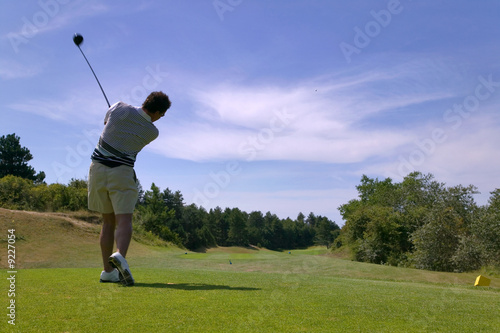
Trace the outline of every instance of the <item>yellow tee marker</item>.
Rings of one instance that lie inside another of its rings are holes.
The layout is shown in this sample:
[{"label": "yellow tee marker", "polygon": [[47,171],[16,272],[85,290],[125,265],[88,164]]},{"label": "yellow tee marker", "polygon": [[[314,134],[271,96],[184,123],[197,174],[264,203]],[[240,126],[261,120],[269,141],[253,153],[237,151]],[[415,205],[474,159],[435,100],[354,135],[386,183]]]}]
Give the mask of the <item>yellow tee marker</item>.
[{"label": "yellow tee marker", "polygon": [[481,275],[479,275],[476,279],[474,286],[489,286],[491,281],[491,280]]}]

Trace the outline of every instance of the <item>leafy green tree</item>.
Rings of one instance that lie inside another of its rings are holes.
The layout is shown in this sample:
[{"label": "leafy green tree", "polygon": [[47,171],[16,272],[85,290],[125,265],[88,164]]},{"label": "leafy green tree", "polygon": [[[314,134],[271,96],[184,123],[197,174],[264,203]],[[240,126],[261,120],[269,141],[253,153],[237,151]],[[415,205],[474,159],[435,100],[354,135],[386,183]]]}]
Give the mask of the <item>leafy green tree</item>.
[{"label": "leafy green tree", "polygon": [[296,219],[297,222],[302,225],[303,224],[305,224],[305,215],[301,212],[300,211]]},{"label": "leafy green tree", "polygon": [[308,247],[314,244],[314,241],[316,233],[315,229],[305,222],[305,216],[300,212],[296,220],[296,230],[298,234],[296,236],[296,245],[293,247],[304,248]]},{"label": "leafy green tree", "polygon": [[217,244],[221,246],[227,246],[228,235],[229,229],[228,214],[224,213],[221,208],[217,206],[216,208],[209,211],[209,218],[208,225],[211,226],[211,231],[215,238]]},{"label": "leafy green tree", "polygon": [[395,217],[398,211],[403,211],[400,184],[394,184],[390,178],[381,181],[377,179],[372,179],[363,174],[361,180],[361,184],[356,187],[359,198],[351,200],[346,204],[340,206],[339,210],[343,218],[346,222],[342,230],[342,239],[350,249],[355,260],[376,263],[380,263],[387,262],[390,257],[393,261],[399,248],[400,238],[400,225]]},{"label": "leafy green tree", "polygon": [[87,209],[88,204],[87,181],[72,178],[67,186],[67,192],[68,200],[67,204],[65,208],[66,209],[74,211],[83,209]]},{"label": "leafy green tree", "polygon": [[357,255],[358,260],[379,264],[386,263],[398,266],[401,254],[400,243],[400,225],[398,220],[399,214],[393,212],[391,207],[374,206],[368,210],[369,220]]},{"label": "leafy green tree", "polygon": [[338,225],[334,222],[325,217],[317,217],[316,236],[316,243],[320,245],[325,245],[328,249],[333,242],[335,238],[333,237],[335,236],[334,231],[340,229]]},{"label": "leafy green tree", "polygon": [[[471,265],[481,252],[476,246],[478,237],[471,237],[472,227],[478,220],[480,211],[474,201],[473,195],[477,193],[477,189],[471,185],[465,187],[460,185],[446,188],[443,183],[435,181],[433,175],[414,172],[407,175],[401,183],[393,183],[390,177],[384,180],[372,179],[363,175],[361,182],[357,189],[360,196],[339,207],[339,211],[346,222],[341,232],[340,242],[348,247],[356,260],[378,263],[388,263],[394,265],[409,265],[408,258],[413,257],[416,266],[424,269],[441,270],[462,269]],[[441,243],[446,238],[446,244]]]},{"label": "leafy green tree", "polygon": [[360,200],[363,204],[368,202],[372,205],[388,206],[392,207],[396,206],[398,202],[397,189],[399,187],[397,184],[393,184],[390,178],[380,181],[377,179],[372,179],[363,174],[361,180],[361,184],[356,187],[358,191]]},{"label": "leafy green tree", "polygon": [[238,246],[248,246],[248,231],[246,227],[247,221],[247,214],[238,209],[239,208],[234,208],[230,210],[228,222],[229,222],[228,241],[230,244]]},{"label": "leafy green tree", "polygon": [[[30,210],[39,211],[47,211],[51,210],[52,200],[48,189],[48,185],[45,183],[41,183],[43,184],[38,184],[31,187],[31,203]],[[86,199],[85,202],[85,207],[82,208],[87,209]]]},{"label": "leafy green tree", "polygon": [[423,174],[420,172],[412,172],[404,178],[398,187],[398,195],[400,203],[399,209],[403,214],[414,208],[423,207],[432,207],[440,201],[445,190],[444,183],[437,182],[432,174]]},{"label": "leafy green tree", "polygon": [[413,233],[412,238],[415,248],[413,255],[415,266],[417,268],[436,271],[453,271],[455,267],[452,260],[457,250],[460,240],[460,230],[463,224],[463,220],[457,212],[452,208],[448,207],[438,206],[433,209],[427,214],[425,224],[419,229]]},{"label": "leafy green tree", "polygon": [[51,199],[49,204],[50,210],[55,211],[60,211],[67,207],[69,202],[69,198],[67,188],[64,184],[57,183],[53,183],[48,186],[49,195]]},{"label": "leafy green tree", "polygon": [[216,240],[214,235],[213,235],[211,223],[208,212],[202,207],[198,208],[200,218],[202,221],[202,225],[201,229],[198,229],[198,236],[203,246],[207,248],[217,246]]},{"label": "leafy green tree", "polygon": [[486,254],[487,264],[495,265],[500,268],[500,195],[500,189],[497,189],[491,193],[488,209],[482,225],[478,227],[478,237],[483,246],[486,250]]},{"label": "leafy green tree", "polygon": [[498,188],[494,191],[489,193],[491,194],[491,195],[488,201],[489,204],[488,208],[488,212],[489,212],[498,216],[500,216],[500,188]]},{"label": "leafy green tree", "polygon": [[481,211],[474,201],[473,195],[479,192],[473,185],[466,186],[459,185],[442,189],[435,205],[429,208],[424,219],[424,225],[412,234],[413,243],[415,247],[414,258],[416,266],[424,269],[446,271],[464,271],[476,269],[481,267],[483,254],[478,237],[474,233],[481,216]]},{"label": "leafy green tree", "polygon": [[451,261],[453,265],[455,271],[461,272],[479,269],[485,263],[485,259],[483,256],[483,248],[480,243],[477,237],[473,235],[461,235],[459,239],[458,245],[453,256],[452,255]]},{"label": "leafy green tree", "polygon": [[249,214],[247,223],[248,237],[249,243],[255,245],[261,245],[264,233],[264,217],[261,211],[254,211]]},{"label": "leafy green tree", "polygon": [[339,208],[340,213],[342,216],[345,223],[342,229],[342,235],[347,245],[352,247],[360,243],[364,236],[367,226],[370,221],[369,207],[358,200],[350,200],[347,204],[341,205]]},{"label": "leafy green tree", "polygon": [[412,234],[422,226],[425,220],[425,216],[428,212],[433,207],[442,202],[442,198],[445,191],[445,184],[437,182],[432,174],[423,174],[420,172],[412,172],[404,178],[398,189],[399,203],[395,210],[401,213],[399,217],[400,229],[400,248],[403,253],[409,253],[413,252],[413,244],[410,240]]},{"label": "leafy green tree", "polygon": [[10,209],[30,209],[30,202],[32,201],[31,190],[33,187],[33,182],[27,179],[11,175],[0,178],[0,206]]},{"label": "leafy green tree", "polygon": [[484,264],[494,266],[500,269],[500,216],[488,212],[485,216],[480,222],[475,232],[477,238],[477,242],[481,249],[483,254]]},{"label": "leafy green tree", "polygon": [[44,183],[38,184],[34,184],[31,180],[11,175],[0,178],[0,206],[7,208],[40,211],[73,211],[87,209],[87,185],[86,181],[73,179],[66,185],[57,183],[48,185]]},{"label": "leafy green tree", "polygon": [[145,193],[141,183],[140,184],[140,180],[137,180],[138,196],[137,203],[135,204],[140,205],[144,203],[144,195]]},{"label": "leafy green tree", "polygon": [[317,220],[315,215],[312,211],[307,217],[305,221],[305,223],[314,228],[316,227],[316,224]]},{"label": "leafy green tree", "polygon": [[277,216],[268,211],[264,217],[264,234],[263,245],[268,248],[275,250],[280,249],[284,249],[285,247],[283,223]]},{"label": "leafy green tree", "polygon": [[151,190],[144,193],[143,203],[138,206],[138,211],[137,215],[140,223],[145,230],[154,233],[164,240],[174,243],[178,245],[182,245],[182,236],[184,236],[182,228],[178,228],[174,232],[170,227],[177,225],[174,210],[168,210],[166,206],[159,188],[153,183],[151,186]]},{"label": "leafy green tree", "polygon": [[463,270],[468,270],[477,268],[483,266],[495,266],[500,267],[500,189],[491,192],[487,207],[482,207],[479,211],[478,217],[474,219],[470,227],[470,232],[462,242],[464,243],[460,249],[461,251],[456,254],[455,260]]},{"label": "leafy green tree", "polygon": [[146,191],[144,194],[144,206],[145,206],[150,210],[155,213],[161,213],[166,209],[165,204],[159,188],[153,183],[152,183],[150,191]]},{"label": "leafy green tree", "polygon": [[16,176],[34,181],[36,183],[42,183],[46,177],[44,171],[36,173],[33,167],[27,164],[33,158],[29,150],[29,149],[20,145],[20,138],[13,133],[0,137],[0,178],[9,175]]},{"label": "leafy green tree", "polygon": [[472,185],[467,186],[457,185],[446,189],[443,194],[443,201],[446,207],[453,208],[456,213],[463,219],[463,228],[469,228],[471,224],[475,219],[478,212],[478,208],[476,204],[473,196],[478,193],[479,193],[476,187]]},{"label": "leafy green tree", "polygon": [[182,216],[182,211],[184,207],[183,197],[180,191],[173,192],[169,189],[167,188],[162,192],[164,202],[168,209],[172,209],[174,210],[176,219],[180,220]]},{"label": "leafy green tree", "polygon": [[298,242],[299,234],[299,227],[296,221],[295,221],[290,218],[287,218],[282,220],[283,230],[283,242],[282,247],[285,249],[290,249],[297,248],[298,246],[299,240]]},{"label": "leafy green tree", "polygon": [[215,238],[207,227],[208,221],[208,216],[206,212],[203,208],[199,208],[194,204],[183,207],[182,220],[182,226],[185,231],[185,236],[184,245],[189,249],[194,250],[213,246]]},{"label": "leafy green tree", "polygon": [[198,238],[202,247],[208,248],[217,246],[217,244],[215,238],[212,233],[208,225],[203,225],[202,228],[197,230],[198,236]]}]

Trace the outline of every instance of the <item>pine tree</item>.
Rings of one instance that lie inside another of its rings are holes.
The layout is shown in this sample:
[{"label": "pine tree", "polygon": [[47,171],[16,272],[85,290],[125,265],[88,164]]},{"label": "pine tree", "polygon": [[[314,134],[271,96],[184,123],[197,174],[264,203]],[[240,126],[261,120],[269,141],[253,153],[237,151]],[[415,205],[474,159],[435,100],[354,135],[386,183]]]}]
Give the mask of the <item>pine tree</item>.
[{"label": "pine tree", "polygon": [[36,183],[42,183],[45,178],[45,174],[43,171],[36,174],[35,170],[32,166],[28,165],[28,161],[32,160],[33,158],[28,148],[20,146],[20,138],[13,133],[0,137],[0,178],[9,175],[16,176],[34,181]]}]

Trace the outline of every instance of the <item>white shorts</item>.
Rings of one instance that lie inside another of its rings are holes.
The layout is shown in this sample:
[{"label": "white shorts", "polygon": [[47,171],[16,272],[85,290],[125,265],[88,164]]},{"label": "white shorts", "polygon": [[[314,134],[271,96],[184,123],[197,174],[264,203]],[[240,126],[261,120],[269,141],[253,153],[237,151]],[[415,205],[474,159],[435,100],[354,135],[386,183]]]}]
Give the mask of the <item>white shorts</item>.
[{"label": "white shorts", "polygon": [[97,162],[92,162],[89,169],[88,186],[88,206],[89,210],[96,211],[105,214],[113,213],[118,214],[132,214],[138,199],[138,188],[134,170],[132,167],[124,165],[112,168]]}]

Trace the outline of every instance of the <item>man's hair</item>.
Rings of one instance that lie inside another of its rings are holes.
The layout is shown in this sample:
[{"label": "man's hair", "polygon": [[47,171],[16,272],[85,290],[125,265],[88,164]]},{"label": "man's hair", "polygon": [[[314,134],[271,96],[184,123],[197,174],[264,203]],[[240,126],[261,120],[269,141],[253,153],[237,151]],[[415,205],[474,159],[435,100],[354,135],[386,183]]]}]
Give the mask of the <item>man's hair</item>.
[{"label": "man's hair", "polygon": [[143,103],[142,108],[154,113],[156,112],[163,113],[167,111],[170,107],[171,103],[168,96],[164,93],[161,91],[155,91],[150,94]]}]

